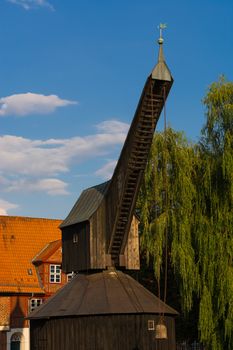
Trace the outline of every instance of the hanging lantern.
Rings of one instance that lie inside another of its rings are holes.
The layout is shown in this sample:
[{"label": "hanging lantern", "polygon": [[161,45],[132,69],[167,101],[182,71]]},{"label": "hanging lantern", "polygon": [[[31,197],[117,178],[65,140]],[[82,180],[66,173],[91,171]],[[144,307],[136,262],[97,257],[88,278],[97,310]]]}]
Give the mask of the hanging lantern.
[{"label": "hanging lantern", "polygon": [[158,339],[167,339],[167,328],[164,324],[163,321],[161,321],[156,325],[155,330],[155,338]]}]

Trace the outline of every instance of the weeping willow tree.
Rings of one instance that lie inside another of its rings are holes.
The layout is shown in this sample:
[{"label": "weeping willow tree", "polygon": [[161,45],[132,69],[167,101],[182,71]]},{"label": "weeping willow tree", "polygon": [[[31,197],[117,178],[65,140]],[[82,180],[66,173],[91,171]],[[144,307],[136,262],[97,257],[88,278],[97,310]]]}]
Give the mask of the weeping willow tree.
[{"label": "weeping willow tree", "polygon": [[189,144],[183,134],[170,129],[163,133],[159,133],[155,135],[138,203],[142,222],[141,245],[142,249],[147,255],[147,262],[152,262],[155,276],[158,282],[166,272],[167,266],[166,260],[172,266],[175,278],[179,281],[179,291],[182,310],[187,313],[194,308],[198,307],[198,325],[200,341],[210,350],[233,350],[233,176],[233,84],[220,79],[220,81],[211,85],[204,100],[206,111],[206,123],[202,131],[201,141],[196,145]]},{"label": "weeping willow tree", "polygon": [[202,131],[202,138],[199,147],[199,154],[200,162],[198,175],[200,180],[198,182],[199,188],[202,184],[202,190],[198,192],[196,211],[196,232],[195,232],[197,247],[200,278],[200,315],[199,326],[202,341],[208,344],[210,348],[217,349],[233,349],[233,267],[232,263],[233,255],[233,84],[228,82],[221,78],[218,82],[211,85],[204,101],[206,108],[206,124]]}]

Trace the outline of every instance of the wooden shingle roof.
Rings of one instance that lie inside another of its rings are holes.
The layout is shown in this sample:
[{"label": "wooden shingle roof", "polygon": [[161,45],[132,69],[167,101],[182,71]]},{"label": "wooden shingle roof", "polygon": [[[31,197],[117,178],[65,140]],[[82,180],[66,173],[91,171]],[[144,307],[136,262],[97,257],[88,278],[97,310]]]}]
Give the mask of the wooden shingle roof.
[{"label": "wooden shingle roof", "polygon": [[177,311],[166,304],[145,288],[130,276],[120,271],[112,270],[108,270],[99,273],[88,275],[77,274],[73,279],[48,300],[30,314],[28,318],[32,319],[56,317],[82,316],[87,315],[127,314],[148,313],[172,315],[178,315]]},{"label": "wooden shingle roof", "polygon": [[59,227],[61,220],[57,220],[37,218],[6,216],[0,216],[0,293],[44,293],[44,292],[39,283],[35,267],[32,262],[32,260],[45,246],[49,242],[61,239],[61,233]]},{"label": "wooden shingle roof", "polygon": [[110,182],[111,181],[107,181],[107,182],[88,188],[82,192],[75,204],[66,218],[59,227],[61,228],[89,220],[90,218],[98,208],[101,202],[102,201],[107,189]]}]

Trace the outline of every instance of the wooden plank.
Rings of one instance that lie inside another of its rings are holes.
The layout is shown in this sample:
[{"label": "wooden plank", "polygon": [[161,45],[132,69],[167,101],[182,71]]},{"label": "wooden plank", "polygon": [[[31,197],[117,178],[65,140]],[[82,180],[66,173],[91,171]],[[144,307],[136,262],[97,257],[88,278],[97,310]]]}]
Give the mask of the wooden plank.
[{"label": "wooden plank", "polygon": [[138,227],[139,221],[134,215],[131,224],[127,242],[124,253],[125,257],[126,264],[126,268],[130,270],[136,270],[140,269],[139,245],[139,240]]}]

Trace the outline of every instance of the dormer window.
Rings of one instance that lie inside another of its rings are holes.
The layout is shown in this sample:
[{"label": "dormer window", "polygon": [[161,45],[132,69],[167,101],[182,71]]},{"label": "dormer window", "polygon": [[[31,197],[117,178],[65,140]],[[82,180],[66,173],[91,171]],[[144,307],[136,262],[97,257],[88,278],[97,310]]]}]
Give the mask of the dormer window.
[{"label": "dormer window", "polygon": [[27,268],[28,275],[32,275],[33,273],[31,268],[29,268],[28,270]]},{"label": "dormer window", "polygon": [[35,298],[31,299],[29,301],[29,312],[33,311],[33,310],[42,304],[43,300],[40,298],[41,299]]},{"label": "dormer window", "polygon": [[61,266],[59,265],[50,265],[50,283],[61,283]]},{"label": "dormer window", "polygon": [[79,234],[75,233],[73,235],[73,243],[78,243],[78,235]]}]

